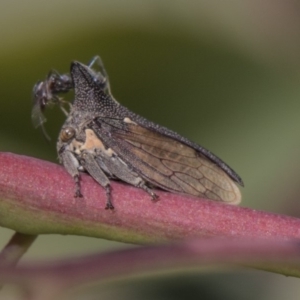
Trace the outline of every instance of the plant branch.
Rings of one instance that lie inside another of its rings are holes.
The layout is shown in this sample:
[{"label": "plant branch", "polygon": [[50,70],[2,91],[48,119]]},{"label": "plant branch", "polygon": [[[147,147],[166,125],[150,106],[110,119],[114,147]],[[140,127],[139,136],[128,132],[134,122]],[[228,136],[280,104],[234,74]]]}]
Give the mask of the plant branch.
[{"label": "plant branch", "polygon": [[[136,188],[117,182],[112,183],[112,194],[115,210],[104,210],[106,197],[105,192],[90,176],[83,174],[81,182],[84,198],[74,198],[74,181],[61,166],[36,159],[7,153],[0,153],[0,225],[19,231],[0,255],[0,283],[24,283],[34,295],[35,299],[56,299],[58,294],[67,289],[90,281],[114,278],[124,275],[133,275],[140,272],[156,271],[168,268],[186,268],[228,263],[241,264],[300,278],[300,245],[298,240],[300,236],[300,219],[228,205],[208,200],[193,198],[160,191],[156,192],[160,197],[159,202],[152,202],[148,194]],[[45,233],[70,234],[92,236],[132,243],[147,243],[182,240],[180,244],[172,244],[129,249],[53,263],[24,265],[17,268],[12,267],[34,240],[36,235]]]},{"label": "plant branch", "polygon": [[23,255],[25,254],[29,247],[30,247],[37,237],[36,235],[30,235],[17,232],[15,232],[15,233],[11,239],[1,252],[0,255],[0,266],[15,266]]},{"label": "plant branch", "polygon": [[24,265],[17,268],[5,267],[0,268],[0,281],[7,283],[16,283],[24,285],[39,294],[48,294],[51,290],[51,298],[56,299],[60,293],[72,288],[88,283],[131,276],[145,272],[158,272],[165,269],[181,271],[193,268],[199,270],[216,265],[237,264],[242,264],[292,276],[300,277],[300,244],[296,241],[288,241],[249,239],[213,238],[209,239],[196,239],[183,241],[179,243],[164,245],[141,247],[122,250],[55,262]]},{"label": "plant branch", "polygon": [[7,153],[0,153],[0,225],[25,234],[33,235],[49,233],[82,235],[102,238],[131,243],[149,243],[193,237],[221,236],[273,238],[290,239],[300,238],[300,219],[240,207],[232,206],[208,200],[184,196],[161,191],[155,192],[160,196],[159,201],[155,202],[151,201],[149,195],[140,189],[119,182],[112,182],[112,194],[115,210],[104,210],[106,196],[103,188],[89,176],[83,173],[81,183],[84,198],[74,198],[74,181],[61,166],[33,158]]}]

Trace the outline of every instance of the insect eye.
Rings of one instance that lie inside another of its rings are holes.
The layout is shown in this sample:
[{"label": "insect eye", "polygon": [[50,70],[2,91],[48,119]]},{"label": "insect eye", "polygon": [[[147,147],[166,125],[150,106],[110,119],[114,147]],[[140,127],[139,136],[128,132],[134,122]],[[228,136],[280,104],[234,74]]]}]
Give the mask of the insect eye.
[{"label": "insect eye", "polygon": [[75,133],[75,129],[71,127],[67,127],[63,129],[60,134],[60,138],[63,142],[67,142],[68,141],[72,138],[74,137]]}]

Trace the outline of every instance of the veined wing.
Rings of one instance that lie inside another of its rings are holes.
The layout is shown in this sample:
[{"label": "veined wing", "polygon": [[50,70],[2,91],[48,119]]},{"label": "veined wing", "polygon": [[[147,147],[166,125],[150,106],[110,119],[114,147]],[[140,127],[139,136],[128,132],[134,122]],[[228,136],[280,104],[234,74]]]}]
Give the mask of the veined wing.
[{"label": "veined wing", "polygon": [[202,154],[194,149],[178,141],[153,130],[148,129],[140,125],[133,122],[126,123],[125,126],[119,126],[120,122],[102,118],[99,120],[96,119],[94,124],[99,123],[99,127],[107,127],[111,137],[104,142],[109,147],[146,181],[163,189],[173,192],[187,194],[225,202],[233,204],[238,204],[241,199],[241,194],[239,189],[230,177],[219,167]]}]

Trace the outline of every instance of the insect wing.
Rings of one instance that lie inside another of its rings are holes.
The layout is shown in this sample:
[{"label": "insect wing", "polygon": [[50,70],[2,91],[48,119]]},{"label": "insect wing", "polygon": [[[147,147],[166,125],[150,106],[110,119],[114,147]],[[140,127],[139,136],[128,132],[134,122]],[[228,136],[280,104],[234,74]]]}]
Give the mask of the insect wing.
[{"label": "insect wing", "polygon": [[[110,137],[106,142],[107,146],[111,147],[116,154],[146,181],[152,184],[168,191],[202,197],[234,204],[238,204],[241,200],[241,195],[239,189],[230,177],[218,166],[202,154],[191,147],[160,133],[133,122],[127,122],[124,127],[124,122],[101,117],[99,120],[99,127],[106,127],[110,133]],[[97,127],[93,131],[98,132]],[[97,125],[97,120],[93,123]]]},{"label": "insect wing", "polygon": [[44,109],[45,105],[45,96],[46,98],[45,89],[45,83],[41,81],[40,81],[35,84],[32,93],[33,106],[31,115],[33,124],[35,128],[41,126],[44,122],[45,124],[46,120],[43,114],[42,110]]}]

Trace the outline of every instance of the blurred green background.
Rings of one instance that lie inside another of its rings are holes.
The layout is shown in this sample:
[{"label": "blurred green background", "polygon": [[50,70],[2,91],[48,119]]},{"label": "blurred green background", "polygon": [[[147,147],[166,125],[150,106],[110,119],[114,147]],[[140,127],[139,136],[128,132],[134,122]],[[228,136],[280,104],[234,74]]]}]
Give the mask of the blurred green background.
[{"label": "blurred green background", "polygon": [[[68,72],[71,60],[78,60],[86,64],[95,55],[101,56],[109,75],[113,93],[116,99],[124,105],[149,119],[172,129],[209,149],[220,157],[241,175],[245,183],[242,206],[299,216],[300,212],[298,200],[300,165],[299,151],[300,109],[300,5],[297,1],[272,0],[190,1],[129,0],[45,1],[15,1],[1,0],[0,5],[0,34],[1,38],[0,57],[0,90],[1,112],[0,125],[1,151],[7,151],[57,162],[56,138],[64,117],[58,108],[49,109],[46,113],[48,121],[45,126],[52,139],[50,143],[46,142],[40,131],[33,128],[31,120],[31,91],[35,82],[45,78],[49,70],[53,68],[60,72]],[[154,281],[148,279],[139,284],[129,281],[118,289],[114,286],[107,286],[106,296],[113,299],[139,297],[144,293],[160,299],[181,299],[179,289],[186,298],[201,295],[201,299],[217,299],[215,284],[219,287],[223,299],[239,299],[247,294],[250,299],[282,299],[283,295],[291,299],[299,299],[300,293],[299,280],[256,271],[242,273],[204,276],[198,273],[191,276],[163,277]],[[65,257],[126,246],[118,243],[89,238],[51,235],[39,237],[23,260]],[[0,243],[4,245],[13,232],[7,229],[1,229]]]}]

